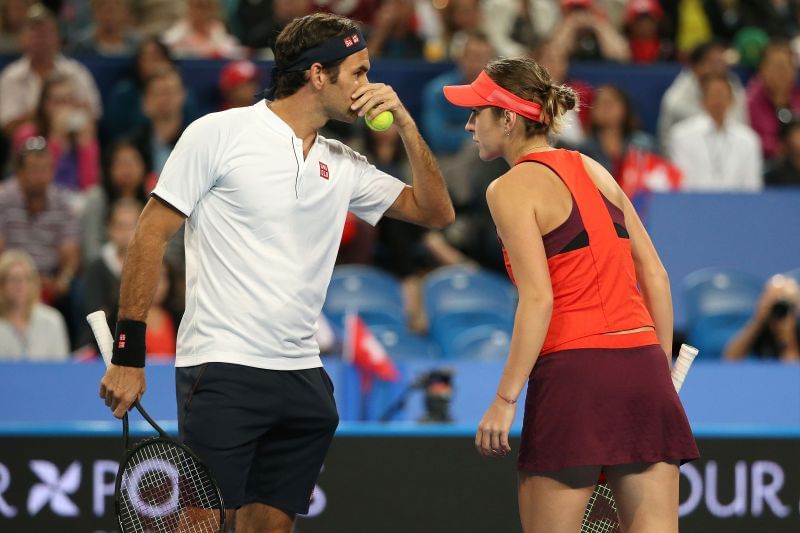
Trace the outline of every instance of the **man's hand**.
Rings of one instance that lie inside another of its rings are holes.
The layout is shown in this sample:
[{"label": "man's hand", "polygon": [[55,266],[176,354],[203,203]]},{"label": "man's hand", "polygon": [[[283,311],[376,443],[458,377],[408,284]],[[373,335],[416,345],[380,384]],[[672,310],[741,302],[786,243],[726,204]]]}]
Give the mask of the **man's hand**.
[{"label": "man's hand", "polygon": [[144,368],[118,366],[111,363],[101,381],[99,395],[111,409],[115,417],[122,418],[134,402],[140,399],[146,390],[145,375]]},{"label": "man's hand", "polygon": [[366,115],[371,120],[384,111],[391,111],[394,116],[396,125],[401,128],[410,123],[413,123],[413,119],[401,102],[397,94],[391,86],[380,83],[371,83],[361,86],[355,90],[351,97],[353,101],[351,105],[351,109],[358,112],[359,117]]},{"label": "man's hand", "polygon": [[509,439],[510,428],[514,419],[516,410],[516,404],[512,404],[496,398],[485,413],[479,425],[475,440],[475,448],[483,457],[494,456],[506,456],[511,450]]}]

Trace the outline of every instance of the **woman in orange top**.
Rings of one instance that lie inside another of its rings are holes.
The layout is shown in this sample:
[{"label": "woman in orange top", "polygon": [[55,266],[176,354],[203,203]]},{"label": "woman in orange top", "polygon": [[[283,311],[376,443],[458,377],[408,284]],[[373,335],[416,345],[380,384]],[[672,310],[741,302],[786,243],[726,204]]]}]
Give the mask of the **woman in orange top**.
[{"label": "woman in orange top", "polygon": [[547,134],[557,132],[564,113],[578,105],[573,89],[552,84],[549,74],[530,58],[493,60],[471,85],[444,87],[445,96],[455,105],[473,108],[466,128],[473,136],[483,161],[502,157],[513,167],[488,187],[487,199],[519,297],[510,351],[496,396],[480,423],[474,444],[484,456],[509,454],[508,434],[515,415],[516,402],[525,382],[529,381],[518,464],[520,515],[525,532],[579,532],[584,509],[600,474],[604,473],[615,495],[622,529],[628,532],[667,533],[678,532],[679,464],[699,456],[689,425],[670,378],[673,317],[668,276],[642,224],[626,196],[606,170],[595,161],[576,152],[552,149]]}]

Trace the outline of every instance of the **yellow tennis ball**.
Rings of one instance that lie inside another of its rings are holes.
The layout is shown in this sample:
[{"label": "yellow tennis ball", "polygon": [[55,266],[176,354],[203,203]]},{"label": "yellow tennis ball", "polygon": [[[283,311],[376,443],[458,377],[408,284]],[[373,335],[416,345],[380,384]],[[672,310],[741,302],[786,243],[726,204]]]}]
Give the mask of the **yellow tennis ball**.
[{"label": "yellow tennis ball", "polygon": [[376,116],[373,120],[370,120],[367,115],[364,116],[365,122],[369,128],[375,131],[381,132],[386,130],[393,124],[394,118],[392,112],[387,110],[382,112]]}]

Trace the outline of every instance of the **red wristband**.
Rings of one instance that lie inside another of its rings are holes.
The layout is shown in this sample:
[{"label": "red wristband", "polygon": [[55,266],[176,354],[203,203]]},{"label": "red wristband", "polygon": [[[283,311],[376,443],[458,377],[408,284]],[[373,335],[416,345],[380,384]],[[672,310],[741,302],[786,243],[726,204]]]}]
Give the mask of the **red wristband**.
[{"label": "red wristband", "polygon": [[511,405],[513,405],[517,403],[517,400],[512,400],[505,397],[498,392],[497,391],[496,395],[498,398]]}]

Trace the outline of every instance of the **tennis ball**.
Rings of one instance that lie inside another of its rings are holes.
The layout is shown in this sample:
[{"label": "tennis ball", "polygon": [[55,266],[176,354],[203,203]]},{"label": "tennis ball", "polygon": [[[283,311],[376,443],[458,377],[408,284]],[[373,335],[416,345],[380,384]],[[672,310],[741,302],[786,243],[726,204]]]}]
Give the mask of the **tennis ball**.
[{"label": "tennis ball", "polygon": [[393,123],[394,117],[391,111],[384,111],[379,114],[371,121],[366,114],[364,117],[365,121],[369,128],[375,131],[381,132],[387,130]]}]

